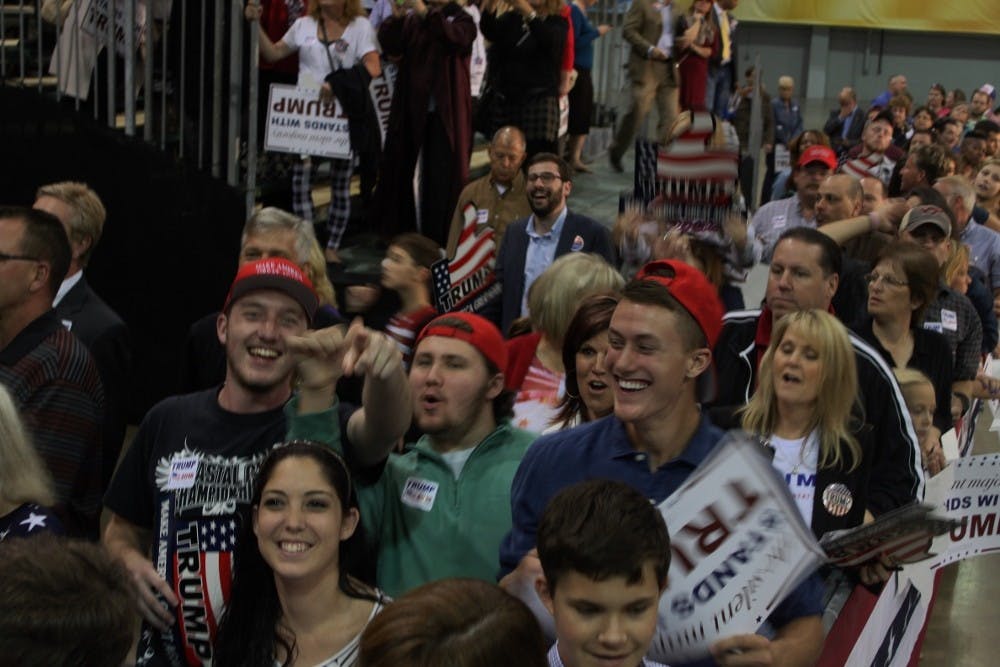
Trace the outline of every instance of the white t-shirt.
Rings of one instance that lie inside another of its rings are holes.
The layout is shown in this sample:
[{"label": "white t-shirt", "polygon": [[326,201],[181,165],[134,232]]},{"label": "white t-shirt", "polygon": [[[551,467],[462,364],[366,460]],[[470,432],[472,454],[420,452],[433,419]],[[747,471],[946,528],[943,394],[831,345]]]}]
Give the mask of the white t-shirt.
[{"label": "white t-shirt", "polygon": [[816,486],[816,478],[819,450],[818,432],[814,431],[806,437],[792,440],[788,440],[772,435],[769,441],[775,451],[773,465],[783,476],[807,525],[811,526],[811,522]]},{"label": "white t-shirt", "polygon": [[356,17],[346,28],[341,38],[332,42],[327,48],[319,39],[319,29],[317,21],[309,15],[296,20],[281,40],[292,49],[298,51],[299,61],[299,75],[298,86],[305,87],[318,88],[331,71],[330,62],[332,58],[334,69],[350,68],[358,64],[367,53],[380,51],[375,31],[366,17]]},{"label": "white t-shirt", "polygon": [[442,458],[451,469],[456,480],[459,478],[464,466],[470,457],[475,447],[459,450],[455,450],[441,454]]}]

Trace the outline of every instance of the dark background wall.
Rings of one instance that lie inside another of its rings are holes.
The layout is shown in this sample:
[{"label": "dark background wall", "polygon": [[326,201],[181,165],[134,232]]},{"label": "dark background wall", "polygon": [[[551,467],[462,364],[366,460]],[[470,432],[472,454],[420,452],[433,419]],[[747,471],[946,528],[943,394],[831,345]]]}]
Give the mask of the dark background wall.
[{"label": "dark background wall", "polygon": [[188,327],[195,319],[220,308],[235,270],[240,234],[245,216],[243,194],[219,181],[187,167],[156,148],[94,123],[89,117],[32,92],[0,86],[0,203],[31,205],[38,185],[65,179],[87,182],[100,196],[109,212],[104,234],[85,273],[95,289],[127,322],[132,337],[134,368],[130,421],[135,423],[153,403],[177,391],[181,353]]}]

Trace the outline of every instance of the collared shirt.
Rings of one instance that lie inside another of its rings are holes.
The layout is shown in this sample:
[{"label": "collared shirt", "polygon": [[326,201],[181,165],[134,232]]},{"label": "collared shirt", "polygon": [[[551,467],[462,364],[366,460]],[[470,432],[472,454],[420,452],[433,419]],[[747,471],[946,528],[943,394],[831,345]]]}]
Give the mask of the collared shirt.
[{"label": "collared shirt", "polygon": [[[558,652],[558,641],[551,648],[547,656],[549,667],[565,667]],[[637,667],[668,667],[661,663],[643,658]]]},{"label": "collared shirt", "polygon": [[853,119],[856,114],[861,113],[860,107],[856,106],[854,108],[843,121],[840,133],[840,138],[845,141],[848,139],[848,135],[853,124]]},{"label": "collared shirt", "polygon": [[[723,432],[702,415],[697,428],[684,449],[677,457],[651,471],[647,452],[635,449],[628,436],[624,423],[613,415],[589,422],[576,428],[541,437],[527,450],[511,486],[512,531],[500,545],[501,576],[512,571],[528,551],[536,546],[536,530],[545,506],[560,491],[576,483],[591,479],[605,479],[624,482],[658,505],[674,493],[715,448],[723,437]],[[810,577],[790,593],[774,610],[769,619],[777,628],[797,618],[819,614],[821,610],[819,584],[815,577]],[[709,660],[689,664],[711,664]]]},{"label": "collared shirt", "polygon": [[81,270],[63,280],[54,298],[52,306],[55,307],[59,304],[66,295],[83,277],[83,271]]},{"label": "collared shirt", "polygon": [[732,32],[735,27],[734,22],[730,17],[727,11],[721,8],[718,3],[714,3],[713,8],[716,13],[721,35],[720,38],[721,43],[720,64],[724,65],[730,62],[732,51]]},{"label": "collared shirt", "polygon": [[661,3],[660,10],[662,18],[662,30],[661,35],[656,46],[668,56],[672,56],[672,52],[674,40],[673,31],[672,6],[672,0],[671,2]]},{"label": "collared shirt", "polygon": [[973,306],[967,297],[942,284],[935,300],[925,309],[923,328],[942,333],[947,340],[953,354],[954,381],[975,379],[978,371],[982,341],[982,324]]},{"label": "collared shirt", "polygon": [[477,232],[488,226],[494,230],[494,241],[499,249],[506,227],[514,221],[530,216],[531,210],[527,199],[524,175],[519,169],[509,187],[505,186],[493,180],[492,176],[488,174],[467,184],[460,194],[454,211],[446,250],[449,257],[454,257],[458,244],[464,222],[464,210],[471,204],[477,215]]},{"label": "collared shirt", "polygon": [[528,296],[532,283],[554,262],[557,245],[568,213],[568,207],[564,206],[553,226],[547,233],[539,234],[535,228],[536,217],[532,215],[527,224],[526,231],[529,237],[529,241],[525,259],[524,278],[524,289],[521,310],[521,316],[526,316],[528,312]]},{"label": "collared shirt", "polygon": [[798,102],[793,100],[786,102],[779,98],[774,98],[772,102],[775,126],[775,142],[786,145],[796,136],[803,131],[803,121]]},{"label": "collared shirt", "polygon": [[804,217],[798,195],[794,195],[785,199],[770,202],[761,207],[753,217],[748,227],[748,247],[752,247],[755,262],[770,263],[774,247],[781,234],[787,229],[798,227],[805,227],[816,228],[815,219],[810,220]]},{"label": "collared shirt", "polygon": [[984,273],[988,277],[991,289],[1000,288],[1000,234],[970,218],[960,237],[960,241],[970,246],[970,262]]}]

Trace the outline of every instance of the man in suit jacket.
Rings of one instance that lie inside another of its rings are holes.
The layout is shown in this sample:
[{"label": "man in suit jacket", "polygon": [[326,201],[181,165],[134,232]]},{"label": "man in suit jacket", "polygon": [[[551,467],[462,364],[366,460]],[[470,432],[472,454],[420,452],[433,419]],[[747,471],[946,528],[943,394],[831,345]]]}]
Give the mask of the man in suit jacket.
[{"label": "man in suit jacket", "polygon": [[706,93],[706,108],[716,115],[723,118],[727,115],[731,96],[735,91],[738,81],[735,34],[737,22],[729,13],[739,5],[739,0],[716,0],[708,16],[715,34],[715,42],[709,63],[708,82]]},{"label": "man in suit jacket", "polygon": [[839,157],[845,155],[851,148],[859,143],[865,126],[866,119],[865,114],[858,104],[855,90],[848,85],[842,89],[838,96],[839,108],[832,111],[823,129],[830,139],[831,145]]},{"label": "man in suit jacket", "polygon": [[502,332],[507,333],[511,323],[517,318],[527,314],[526,297],[532,283],[556,258],[568,252],[587,252],[600,254],[610,263],[614,263],[614,251],[607,228],[591,218],[568,211],[566,199],[572,188],[572,174],[568,163],[558,156],[550,153],[538,153],[529,160],[527,168],[527,195],[532,215],[511,224],[507,229],[498,253],[496,275],[503,288],[499,303],[495,302],[486,314],[500,323]]},{"label": "man in suit jacket", "polygon": [[658,142],[665,142],[669,127],[678,113],[679,104],[678,77],[673,51],[682,46],[679,37],[676,44],[673,34],[672,0],[633,0],[625,16],[623,28],[624,39],[630,44],[628,71],[632,86],[632,104],[627,114],[623,117],[609,152],[609,157],[612,167],[618,171],[622,171],[621,158],[631,144],[637,129],[647,115],[655,98],[657,108],[658,120],[656,138]]},{"label": "man in suit jacket", "polygon": [[105,393],[105,411],[102,435],[102,454],[101,489],[106,488],[116,465],[125,435],[131,356],[127,327],[123,321],[90,287],[83,272],[102,233],[106,214],[104,206],[95,192],[83,183],[62,182],[43,186],[37,191],[34,208],[49,212],[60,220],[69,238],[72,253],[69,269],[52,302],[58,318],[88,349],[98,370]]}]

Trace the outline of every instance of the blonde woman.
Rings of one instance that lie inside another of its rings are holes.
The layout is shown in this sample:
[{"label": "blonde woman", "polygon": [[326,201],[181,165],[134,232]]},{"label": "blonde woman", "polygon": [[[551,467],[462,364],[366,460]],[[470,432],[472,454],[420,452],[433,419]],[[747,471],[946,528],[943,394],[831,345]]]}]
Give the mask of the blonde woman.
[{"label": "blonde woman", "polygon": [[565,369],[563,359],[563,344],[566,333],[581,301],[593,294],[620,291],[625,284],[622,276],[600,256],[592,254],[572,253],[559,258],[532,284],[528,297],[529,316],[533,332],[510,340],[507,344],[509,362],[505,374],[506,387],[516,391],[514,426],[539,434],[546,429],[558,415],[560,402],[565,390]]},{"label": "blonde woman", "polygon": [[29,537],[37,534],[48,533],[63,534],[62,524],[48,508],[55,503],[52,481],[48,472],[30,441],[17,410],[7,389],[0,383],[0,542],[13,537]]},{"label": "blonde woman", "polygon": [[774,452],[773,466],[784,476],[805,520],[818,538],[828,531],[861,525],[865,518],[874,443],[857,432],[854,425],[862,422],[853,418],[858,389],[855,355],[847,330],[835,317],[824,311],[808,310],[788,314],[777,322],[769,345],[760,364],[758,389],[743,411],[742,425],[745,430],[763,439]]}]

